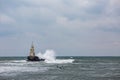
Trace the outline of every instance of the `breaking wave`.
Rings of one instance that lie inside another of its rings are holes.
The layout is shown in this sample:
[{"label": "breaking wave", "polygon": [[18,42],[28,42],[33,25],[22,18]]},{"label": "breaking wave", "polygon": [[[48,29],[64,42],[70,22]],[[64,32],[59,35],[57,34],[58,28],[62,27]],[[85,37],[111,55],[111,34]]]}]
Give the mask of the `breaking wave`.
[{"label": "breaking wave", "polygon": [[44,58],[46,63],[71,63],[75,60],[73,59],[56,59],[55,51],[53,50],[46,50],[45,53],[41,53],[41,52],[36,55],[40,58]]},{"label": "breaking wave", "polygon": [[57,59],[53,61],[49,61],[47,60],[44,62],[49,63],[71,63],[75,60],[73,59]]}]

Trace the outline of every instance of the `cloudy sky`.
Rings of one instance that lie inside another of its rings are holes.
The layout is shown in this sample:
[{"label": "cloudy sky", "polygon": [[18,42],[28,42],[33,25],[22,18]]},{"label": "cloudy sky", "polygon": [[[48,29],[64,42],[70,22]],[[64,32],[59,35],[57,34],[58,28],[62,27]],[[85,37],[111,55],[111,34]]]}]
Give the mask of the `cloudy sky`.
[{"label": "cloudy sky", "polygon": [[29,54],[29,49],[31,45],[32,41],[34,42],[36,53],[40,52],[45,52],[46,49],[53,49],[56,53],[57,55],[62,56],[94,56],[120,56],[120,0],[0,0],[0,56],[25,56]]}]

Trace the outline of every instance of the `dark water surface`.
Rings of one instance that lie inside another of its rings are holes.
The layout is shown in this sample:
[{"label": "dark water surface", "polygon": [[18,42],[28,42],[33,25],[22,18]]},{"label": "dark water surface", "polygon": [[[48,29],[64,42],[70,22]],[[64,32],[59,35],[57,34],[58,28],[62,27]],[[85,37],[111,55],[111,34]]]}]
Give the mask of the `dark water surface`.
[{"label": "dark water surface", "polygon": [[57,57],[56,61],[46,62],[27,62],[25,57],[0,57],[0,80],[120,80],[120,57]]}]

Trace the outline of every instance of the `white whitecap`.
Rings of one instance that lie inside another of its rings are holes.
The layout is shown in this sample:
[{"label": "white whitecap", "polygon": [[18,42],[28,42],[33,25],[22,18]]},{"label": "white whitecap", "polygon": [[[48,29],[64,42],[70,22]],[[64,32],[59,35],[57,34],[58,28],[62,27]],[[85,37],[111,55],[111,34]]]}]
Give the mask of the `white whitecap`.
[{"label": "white whitecap", "polygon": [[45,60],[46,63],[56,63],[60,64],[65,63],[71,63],[75,60],[73,59],[58,59],[54,60],[50,60],[52,61],[48,60]]},{"label": "white whitecap", "polygon": [[39,72],[37,71],[42,72],[44,72],[49,69],[46,67],[38,67],[40,68],[36,67],[30,67],[16,66],[0,66],[0,75],[7,76],[13,76],[19,74],[21,74],[23,72]]}]

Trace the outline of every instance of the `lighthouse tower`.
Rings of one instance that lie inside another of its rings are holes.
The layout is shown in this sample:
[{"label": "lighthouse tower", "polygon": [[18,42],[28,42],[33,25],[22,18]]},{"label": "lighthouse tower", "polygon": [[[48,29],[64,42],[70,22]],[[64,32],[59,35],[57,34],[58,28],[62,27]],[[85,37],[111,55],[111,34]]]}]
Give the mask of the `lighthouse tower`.
[{"label": "lighthouse tower", "polygon": [[28,56],[35,57],[35,54],[33,42],[32,43],[30,51],[30,55]]}]

